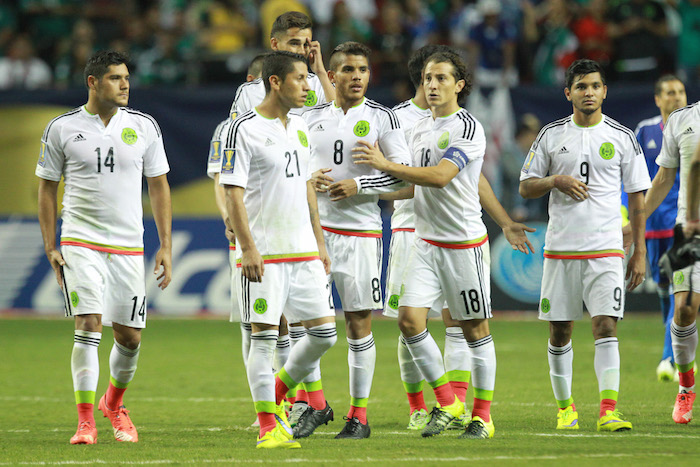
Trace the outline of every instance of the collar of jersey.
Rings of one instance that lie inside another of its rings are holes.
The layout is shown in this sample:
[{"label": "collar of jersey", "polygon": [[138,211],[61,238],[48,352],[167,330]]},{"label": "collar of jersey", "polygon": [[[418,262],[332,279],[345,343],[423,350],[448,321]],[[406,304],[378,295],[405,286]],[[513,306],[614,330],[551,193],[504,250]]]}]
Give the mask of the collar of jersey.
[{"label": "collar of jersey", "polygon": [[[89,118],[99,118],[99,116],[98,114],[94,114],[88,111],[86,107],[86,104],[84,104],[81,108],[84,112]],[[119,112],[120,108],[121,107],[118,107],[115,112],[110,118],[114,117]]]},{"label": "collar of jersey", "polygon": [[458,113],[464,109],[461,107],[459,107],[458,110],[450,114],[449,115],[436,117],[434,120],[437,121],[439,121],[439,119],[446,119],[454,116]]},{"label": "collar of jersey", "polygon": [[254,107],[253,110],[255,113],[256,114],[262,118],[269,121],[279,121],[279,118],[275,117],[276,118],[270,118],[266,117],[260,113],[257,109],[257,107]]},{"label": "collar of jersey", "polygon": [[571,120],[572,124],[577,128],[582,129],[592,129],[597,127],[604,122],[606,118],[605,114],[601,114],[602,116],[601,120],[596,124],[591,126],[585,127],[579,125],[574,121],[574,117],[572,113]]},{"label": "collar of jersey", "polygon": [[415,103],[412,97],[410,100],[409,100],[412,105],[421,111],[431,110],[429,108],[427,109],[422,108]]},{"label": "collar of jersey", "polygon": [[[358,104],[348,109],[349,112],[352,109],[357,108],[361,106],[365,103],[366,97],[364,95],[362,101]],[[333,103],[333,108],[337,110],[339,109],[342,110],[342,107],[338,106],[336,100],[334,100]]]}]

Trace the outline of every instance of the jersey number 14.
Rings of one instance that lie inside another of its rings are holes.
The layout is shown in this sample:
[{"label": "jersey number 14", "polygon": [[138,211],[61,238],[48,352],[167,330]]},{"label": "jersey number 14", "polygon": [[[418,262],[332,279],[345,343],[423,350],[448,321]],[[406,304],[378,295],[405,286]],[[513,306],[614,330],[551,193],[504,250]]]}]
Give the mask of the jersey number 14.
[{"label": "jersey number 14", "polygon": [[97,147],[95,150],[97,157],[97,173],[102,173],[102,167],[105,167],[105,173],[108,167],[111,174],[114,172],[114,154],[113,147],[110,147],[104,162],[102,161],[101,148]]}]

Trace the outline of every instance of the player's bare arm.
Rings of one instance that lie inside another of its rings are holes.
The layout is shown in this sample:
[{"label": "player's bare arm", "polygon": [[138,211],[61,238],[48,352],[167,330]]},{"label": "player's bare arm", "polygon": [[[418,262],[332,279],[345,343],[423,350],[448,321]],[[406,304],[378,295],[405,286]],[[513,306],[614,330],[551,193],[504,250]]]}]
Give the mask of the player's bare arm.
[{"label": "player's bare arm", "polygon": [[57,193],[59,182],[44,179],[40,179],[39,183],[38,198],[38,215],[45,251],[50,264],[55,274],[59,286],[62,286],[61,273],[60,268],[66,264],[60,252],[56,247],[57,198]]},{"label": "player's bare arm", "polygon": [[220,173],[214,173],[214,191],[216,204],[225,225],[225,236],[229,242],[235,244],[235,236],[232,225],[228,217],[226,209],[226,205],[224,188],[219,183]]},{"label": "player's bare arm", "polygon": [[328,191],[330,186],[334,181],[332,177],[326,174],[332,171],[332,168],[322,168],[312,173],[311,180],[312,185],[317,192],[324,193]]},{"label": "player's bare arm", "polygon": [[507,213],[496,197],[488,181],[482,173],[480,176],[478,188],[480,201],[482,207],[489,215],[502,229],[507,240],[512,246],[513,250],[517,250],[526,254],[530,252],[534,253],[534,248],[527,237],[526,232],[535,232],[536,229],[528,227],[521,223],[514,222]]},{"label": "player's bare arm", "polygon": [[692,159],[688,176],[687,193],[688,207],[686,211],[686,222],[684,226],[684,234],[689,238],[696,234],[700,234],[700,219],[698,213],[700,206],[700,144],[699,144]]},{"label": "player's bare arm", "polygon": [[243,199],[245,189],[237,186],[226,185],[225,188],[227,212],[237,236],[238,243],[237,246],[241,251],[241,261],[242,273],[246,278],[252,282],[261,282],[264,272],[264,262],[255,244],[249,227],[247,211]]},{"label": "player's bare arm", "polygon": [[319,255],[324,266],[326,274],[331,274],[331,260],[326,248],[323,232],[320,222],[320,218],[318,210],[316,194],[313,183],[310,179],[307,183],[307,200],[309,208],[311,222],[314,234],[319,250]]},{"label": "player's bare arm", "polygon": [[373,145],[364,141],[359,141],[360,146],[353,148],[353,158],[355,164],[366,164],[395,177],[417,185],[438,188],[444,188],[459,172],[459,168],[454,164],[446,160],[441,160],[437,166],[427,167],[410,167],[387,160],[379,149],[378,142]]},{"label": "player's bare arm", "polygon": [[644,205],[644,192],[628,193],[629,205],[629,215],[633,238],[634,246],[634,252],[627,265],[627,269],[625,278],[629,281],[626,289],[633,290],[644,281],[646,265],[646,254],[645,231],[646,217]]},{"label": "player's bare arm", "polygon": [[399,190],[389,193],[379,195],[379,199],[386,201],[402,200],[414,198],[415,185],[410,185]]},{"label": "player's bare arm", "polygon": [[652,185],[645,195],[645,211],[647,216],[652,214],[659,206],[663,200],[668,194],[675,181],[677,170],[677,168],[672,168],[660,167],[652,182]]},{"label": "player's bare arm", "polygon": [[541,197],[549,193],[552,189],[556,189],[577,201],[582,201],[588,198],[588,188],[586,184],[569,175],[553,175],[542,178],[533,177],[520,182],[519,191],[520,195],[526,199],[532,199]]},{"label": "player's bare arm", "polygon": [[358,193],[358,189],[357,182],[353,179],[344,179],[329,186],[330,197],[331,201],[339,201],[353,196]]},{"label": "player's bare arm", "polygon": [[167,180],[167,176],[164,174],[156,177],[146,177],[151,204],[160,242],[160,248],[156,254],[154,272],[157,276],[158,288],[165,289],[171,281],[172,275],[172,214],[170,188]]},{"label": "player's bare arm", "polygon": [[325,96],[327,102],[330,102],[336,99],[335,89],[330,80],[324,65],[321,50],[320,42],[316,41],[309,41],[309,52],[308,59],[311,71],[315,73],[319,79],[323,88]]}]

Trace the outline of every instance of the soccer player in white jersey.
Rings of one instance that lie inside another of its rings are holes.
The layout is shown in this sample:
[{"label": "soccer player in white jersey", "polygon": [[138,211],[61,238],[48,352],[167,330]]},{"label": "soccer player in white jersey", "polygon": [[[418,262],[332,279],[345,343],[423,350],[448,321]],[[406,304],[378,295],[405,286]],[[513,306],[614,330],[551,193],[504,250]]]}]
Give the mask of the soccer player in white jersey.
[{"label": "soccer player in white jersey", "polygon": [[[447,302],[452,318],[458,321],[472,353],[472,380],[475,395],[471,420],[461,437],[471,439],[492,438],[495,430],[490,411],[495,381],[496,360],[494,344],[489,329],[488,320],[491,316],[488,239],[485,225],[482,221],[478,187],[485,148],[485,138],[482,126],[471,114],[459,106],[459,101],[469,93],[471,82],[466,66],[458,55],[442,51],[428,58],[423,73],[423,86],[432,115],[419,121],[411,134],[410,143],[414,167],[406,167],[386,160],[372,143],[361,142],[352,150],[357,164],[370,164],[377,169],[415,184],[415,206],[416,240],[407,276],[403,279],[404,293],[399,299],[399,327],[414,361],[434,391],[438,404],[422,434],[425,438],[441,433],[453,419],[464,413],[464,406],[456,396],[446,377],[440,350],[426,328],[427,315],[430,309]],[[525,253],[529,244],[522,224],[515,247]]]},{"label": "soccer player in white jersey", "polygon": [[[674,183],[679,166],[680,168],[680,183],[676,224],[681,224],[688,235],[692,234],[697,226],[700,215],[695,197],[689,197],[690,190],[697,190],[697,177],[691,177],[691,170],[697,163],[691,162],[700,141],[700,101],[672,112],[664,129],[662,150],[656,161],[660,167],[646,196],[646,210],[650,215],[657,209],[670,190]],[[700,262],[697,261],[673,272],[673,286],[675,302],[674,318],[671,327],[671,335],[674,359],[679,375],[679,391],[676,397],[672,418],[676,423],[685,424],[692,420],[692,407],[696,396],[694,367],[698,340],[696,319],[700,301]]]},{"label": "soccer player in white jersey", "polygon": [[[350,153],[359,140],[371,141],[380,146],[389,159],[401,164],[410,164],[409,151],[397,118],[393,111],[365,97],[370,77],[369,48],[356,42],[347,42],[336,46],[330,57],[329,76],[336,89],[336,100],[306,112],[303,116],[309,127],[311,151],[311,169],[332,168],[326,177],[336,180],[318,200],[321,223],[332,262],[331,279],[338,290],[346,320],[350,389],[351,402],[346,424],[336,438],[366,439],[371,434],[366,411],[375,367],[376,349],[371,329],[371,310],[381,308],[380,277],[381,273],[382,225],[378,194],[397,190],[406,185],[400,180],[371,168],[354,165]],[[327,418],[319,415],[315,421],[300,419],[298,427],[303,435],[311,432]]]},{"label": "soccer player in white jersey", "polygon": [[[145,271],[143,254],[142,177],[146,177],[160,244],[155,260],[155,269],[161,290],[171,281],[171,199],[166,174],[169,170],[160,130],[155,120],[147,114],[127,108],[129,93],[129,74],[126,55],[106,50],[90,57],[84,72],[89,97],[86,104],[52,120],[43,134],[36,174],[39,178],[39,218],[46,254],[64,294],[66,315],[75,317],[74,345],[71,360],[74,390],[79,419],[77,432],[70,440],[70,444],[95,444],[98,438],[93,411],[99,373],[98,349],[104,324],[113,328],[114,342],[109,358],[110,379],[106,394],[100,399],[98,407],[111,422],[117,441],[138,442],[138,434],[123,404],[123,395],[137,368],[142,330],[146,323]],[[57,188],[62,176],[65,184],[63,202],[60,250],[56,247]]]},{"label": "soccer player in white jersey", "polygon": [[[527,199],[536,198],[549,194],[549,222],[545,243],[543,276],[538,318],[550,322],[548,354],[552,387],[558,407],[557,429],[567,430],[578,429],[578,416],[572,395],[573,352],[571,338],[574,320],[582,319],[584,302],[592,318],[592,330],[595,341],[595,371],[598,381],[600,400],[598,431],[632,430],[632,426],[616,409],[620,378],[620,358],[616,330],[617,320],[623,318],[625,279],[629,279],[628,290],[632,290],[644,280],[646,247],[644,238],[645,226],[643,191],[649,188],[650,182],[643,153],[632,131],[602,113],[602,105],[607,93],[604,74],[599,64],[590,60],[577,60],[567,69],[565,95],[572,104],[574,114],[544,126],[532,146],[521,173],[520,194]],[[635,248],[625,274],[623,264],[622,232],[620,188],[623,182],[629,199],[629,210]]]},{"label": "soccer player in white jersey", "polygon": [[[329,304],[329,290],[326,278],[330,265],[318,216],[315,192],[310,182],[308,128],[302,118],[288,113],[290,109],[303,106],[309,87],[306,79],[308,71],[304,57],[294,53],[278,51],[267,55],[262,68],[267,94],[261,105],[237,117],[224,139],[220,182],[225,186],[227,212],[238,242],[237,262],[242,271],[241,298],[243,313],[252,326],[251,343],[247,367],[247,375],[260,426],[257,448],[299,448],[299,443],[294,441],[282,404],[284,395],[308,375],[337,338],[333,312]],[[282,311],[294,322],[301,322],[308,332],[295,346],[275,379],[272,369],[272,361]]]},{"label": "soccer player in white jersey", "polygon": [[[300,54],[307,58],[311,68],[308,78],[310,88],[307,96],[307,100],[302,107],[290,109],[292,113],[300,115],[309,109],[334,99],[336,94],[326,72],[321,53],[320,42],[312,40],[312,22],[310,18],[301,12],[289,11],[277,17],[271,28],[270,46],[272,50],[287,51]],[[230,113],[233,118],[251,109],[260,103],[265,96],[265,87],[262,79],[256,79],[240,86],[236,92]]]}]

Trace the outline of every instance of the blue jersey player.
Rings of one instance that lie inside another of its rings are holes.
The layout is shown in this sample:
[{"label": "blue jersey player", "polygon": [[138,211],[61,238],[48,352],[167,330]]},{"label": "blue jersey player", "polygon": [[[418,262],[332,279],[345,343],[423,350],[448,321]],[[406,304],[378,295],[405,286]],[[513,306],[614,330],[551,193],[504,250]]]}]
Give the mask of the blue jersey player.
[{"label": "blue jersey player", "polygon": [[[665,327],[665,337],[662,358],[657,368],[657,377],[659,381],[670,381],[676,375],[671,345],[670,324],[673,317],[673,297],[669,292],[670,281],[660,270],[658,264],[659,258],[673,245],[673,231],[677,214],[677,204],[679,185],[679,178],[677,174],[675,182],[668,195],[659,207],[648,218],[646,226],[646,237],[647,255],[652,276],[656,283]],[[655,102],[660,111],[660,115],[641,121],[638,125],[635,132],[637,139],[643,150],[650,176],[653,180],[660,167],[655,162],[662,146],[663,128],[671,112],[687,105],[687,101],[684,84],[674,75],[665,75],[655,83]],[[623,205],[627,206],[626,194],[623,189]]]}]

